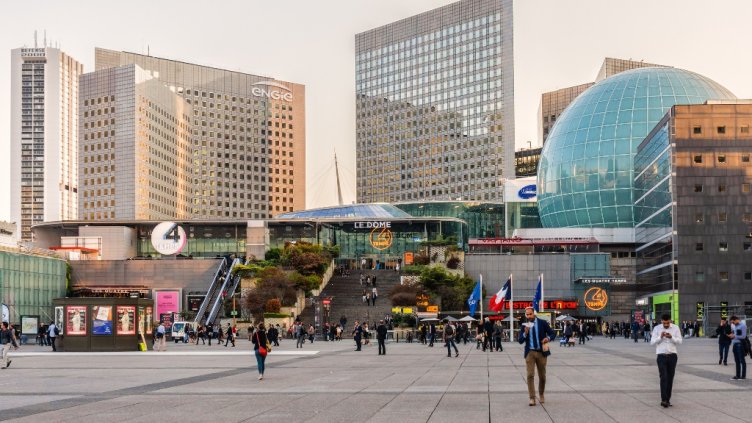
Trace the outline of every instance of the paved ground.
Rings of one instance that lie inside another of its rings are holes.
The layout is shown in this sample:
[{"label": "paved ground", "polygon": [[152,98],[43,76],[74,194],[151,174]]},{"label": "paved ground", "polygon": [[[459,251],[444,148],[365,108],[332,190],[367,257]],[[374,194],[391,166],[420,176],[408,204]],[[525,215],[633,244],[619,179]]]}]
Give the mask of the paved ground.
[{"label": "paved ground", "polygon": [[10,369],[0,371],[0,420],[35,422],[169,421],[192,422],[392,422],[597,422],[752,422],[752,381],[731,381],[733,361],[726,367],[717,365],[717,343],[708,339],[688,339],[681,348],[672,408],[661,409],[654,350],[646,344],[623,340],[596,339],[584,347],[562,348],[555,346],[548,367],[548,385],[545,406],[528,407],[521,346],[507,343],[503,353],[483,353],[470,344],[461,346],[459,358],[448,358],[440,343],[434,349],[418,344],[389,344],[387,356],[378,356],[376,346],[366,346],[362,352],[353,352],[352,341],[306,343],[303,356],[288,339],[268,357],[266,379],[259,382],[247,340],[234,348],[169,344],[168,353],[89,354],[30,354],[40,348],[28,346],[16,352]]}]

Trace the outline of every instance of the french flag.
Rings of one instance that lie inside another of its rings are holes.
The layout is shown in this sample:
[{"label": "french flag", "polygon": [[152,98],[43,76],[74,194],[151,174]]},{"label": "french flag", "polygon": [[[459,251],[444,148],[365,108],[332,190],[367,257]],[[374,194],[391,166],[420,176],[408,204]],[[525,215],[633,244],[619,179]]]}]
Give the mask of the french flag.
[{"label": "french flag", "polygon": [[511,273],[509,278],[503,286],[490,300],[489,305],[489,309],[496,312],[501,312],[505,300],[511,300],[511,283],[512,277]]}]

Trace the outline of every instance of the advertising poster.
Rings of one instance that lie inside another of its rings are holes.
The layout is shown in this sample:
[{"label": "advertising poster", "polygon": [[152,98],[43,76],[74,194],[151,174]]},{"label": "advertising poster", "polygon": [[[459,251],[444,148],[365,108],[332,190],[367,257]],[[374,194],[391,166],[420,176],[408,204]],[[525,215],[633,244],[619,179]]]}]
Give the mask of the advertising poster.
[{"label": "advertising poster", "polygon": [[156,315],[161,316],[168,313],[176,313],[180,312],[180,291],[176,290],[166,290],[164,291],[156,291]]},{"label": "advertising poster", "polygon": [[135,306],[117,306],[117,335],[135,335]]},{"label": "advertising poster", "polygon": [[6,304],[2,304],[2,321],[4,322],[8,322],[9,324],[10,320],[9,315],[10,315],[8,306]]},{"label": "advertising poster", "polygon": [[113,335],[112,309],[112,306],[93,306],[92,309],[93,314],[92,335]]},{"label": "advertising poster", "polygon": [[67,335],[86,335],[86,320],[87,306],[68,306],[66,309],[66,329],[65,331]]},{"label": "advertising poster", "polygon": [[138,333],[141,334],[145,334],[145,311],[144,307],[139,307],[138,310]]},{"label": "advertising poster", "polygon": [[21,334],[25,335],[36,336],[38,332],[39,324],[39,316],[21,316]]},{"label": "advertising poster", "polygon": [[151,334],[153,330],[154,317],[153,316],[153,308],[151,307],[146,307],[145,316],[144,320],[146,326],[145,333]]},{"label": "advertising poster", "polygon": [[172,325],[173,321],[173,314],[171,313],[164,313],[160,315],[160,321],[164,326],[167,331],[171,330]]},{"label": "advertising poster", "polygon": [[64,314],[64,307],[62,306],[57,306],[55,307],[54,322],[55,326],[58,328],[60,336],[64,334],[65,321]]}]

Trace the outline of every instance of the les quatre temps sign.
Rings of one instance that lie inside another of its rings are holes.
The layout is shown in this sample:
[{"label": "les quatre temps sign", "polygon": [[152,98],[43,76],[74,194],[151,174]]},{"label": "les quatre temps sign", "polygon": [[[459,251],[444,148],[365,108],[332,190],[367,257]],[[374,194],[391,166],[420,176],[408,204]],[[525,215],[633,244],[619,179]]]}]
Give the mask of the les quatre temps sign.
[{"label": "les quatre temps sign", "polygon": [[381,251],[390,248],[393,242],[393,234],[391,230],[391,222],[354,222],[354,229],[371,229],[369,236],[369,242],[373,248]]}]

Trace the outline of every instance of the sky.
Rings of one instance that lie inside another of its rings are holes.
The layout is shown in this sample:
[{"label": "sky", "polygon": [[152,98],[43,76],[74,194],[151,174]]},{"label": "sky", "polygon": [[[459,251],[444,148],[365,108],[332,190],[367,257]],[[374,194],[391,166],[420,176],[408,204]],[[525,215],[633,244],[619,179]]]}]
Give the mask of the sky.
[{"label": "sky", "polygon": [[[58,43],[63,50],[84,64],[84,71],[94,70],[94,47],[141,53],[177,60],[267,76],[306,85],[307,208],[337,204],[334,152],[338,158],[345,204],[355,201],[355,113],[354,34],[454,2],[450,0],[256,0],[208,2],[192,0],[175,1],[131,0],[123,2],[37,0],[33,2],[4,2],[0,16],[0,209],[0,220],[10,219],[10,49],[34,45],[34,30],[38,30],[40,44],[46,29],[48,42]],[[752,54],[748,51],[752,34],[752,1],[738,0],[711,3],[699,0],[615,0],[516,0],[514,7],[515,105],[516,149],[539,145],[537,125],[538,106],[543,92],[593,81],[605,56],[638,60],[692,70],[718,82],[741,98],[752,98]]]}]

